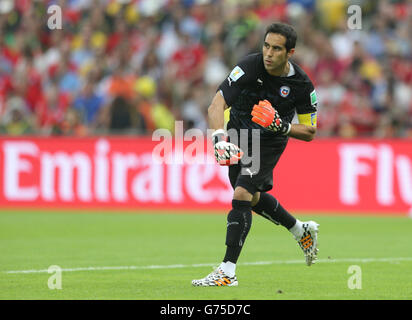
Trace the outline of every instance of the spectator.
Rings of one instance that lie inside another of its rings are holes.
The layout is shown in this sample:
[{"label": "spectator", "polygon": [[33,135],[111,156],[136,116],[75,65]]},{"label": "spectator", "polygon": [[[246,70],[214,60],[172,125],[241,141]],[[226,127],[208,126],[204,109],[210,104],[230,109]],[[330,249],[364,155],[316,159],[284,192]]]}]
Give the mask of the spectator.
[{"label": "spectator", "polygon": [[141,133],[144,129],[144,123],[142,118],[135,108],[132,107],[128,100],[121,96],[116,96],[110,106],[110,117],[109,128],[111,132],[119,134],[130,133]]},{"label": "spectator", "polygon": [[16,136],[17,135],[25,135],[34,133],[34,128],[32,122],[32,118],[30,112],[22,98],[16,96],[11,98],[7,100],[4,114],[1,118],[0,127],[0,133],[3,134]]},{"label": "spectator", "polygon": [[93,124],[96,119],[96,116],[103,104],[103,97],[96,94],[93,82],[87,82],[84,87],[80,95],[75,99],[73,103],[73,107],[82,115],[84,124],[89,125]]},{"label": "spectator", "polygon": [[83,123],[81,114],[77,110],[73,109],[67,109],[63,120],[59,126],[55,126],[53,133],[55,135],[59,135],[72,136],[83,137],[87,135],[88,131],[87,127]]},{"label": "spectator", "polygon": [[46,90],[45,94],[35,107],[35,112],[37,119],[37,126],[42,134],[52,134],[57,126],[59,127],[64,118],[66,111],[69,107],[70,101],[70,96],[65,92],[60,91],[57,83],[51,83]]}]

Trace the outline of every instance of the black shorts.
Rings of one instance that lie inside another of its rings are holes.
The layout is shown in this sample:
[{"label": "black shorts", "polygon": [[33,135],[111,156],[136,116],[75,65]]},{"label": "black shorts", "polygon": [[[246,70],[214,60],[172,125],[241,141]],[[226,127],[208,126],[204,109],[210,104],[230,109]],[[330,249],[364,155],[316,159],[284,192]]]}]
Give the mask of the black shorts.
[{"label": "black shorts", "polygon": [[287,138],[269,142],[270,144],[263,141],[260,142],[260,148],[254,150],[259,150],[257,154],[253,155],[253,149],[249,140],[248,149],[249,154],[247,155],[244,147],[240,146],[245,154],[239,163],[234,165],[229,166],[228,174],[231,184],[234,190],[238,185],[244,188],[252,195],[259,191],[260,192],[265,192],[271,190],[273,187],[273,171],[282,154],[286,147],[288,139]]}]

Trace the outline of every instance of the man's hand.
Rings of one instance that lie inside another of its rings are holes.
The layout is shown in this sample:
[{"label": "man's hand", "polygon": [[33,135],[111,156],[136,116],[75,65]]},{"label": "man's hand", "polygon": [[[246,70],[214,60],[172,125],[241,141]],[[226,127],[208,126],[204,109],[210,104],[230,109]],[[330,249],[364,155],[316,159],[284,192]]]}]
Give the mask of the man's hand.
[{"label": "man's hand", "polygon": [[242,150],[237,146],[232,143],[227,142],[227,137],[225,131],[222,129],[220,129],[215,131],[212,135],[212,139],[214,146],[214,150],[216,161],[221,165],[229,165],[236,164],[240,160],[243,155]]},{"label": "man's hand", "polygon": [[290,132],[291,124],[286,122],[283,122],[278,113],[272,106],[268,100],[259,101],[259,104],[254,105],[253,109],[251,113],[252,117],[252,121],[266,128],[275,132],[279,132],[284,135],[286,135]]}]

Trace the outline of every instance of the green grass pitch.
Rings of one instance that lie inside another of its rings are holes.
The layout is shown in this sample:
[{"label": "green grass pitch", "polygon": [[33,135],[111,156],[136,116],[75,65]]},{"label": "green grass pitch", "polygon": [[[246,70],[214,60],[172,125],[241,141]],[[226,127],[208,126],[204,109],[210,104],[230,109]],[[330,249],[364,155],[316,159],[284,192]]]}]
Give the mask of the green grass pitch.
[{"label": "green grass pitch", "polygon": [[[375,217],[308,215],[297,216],[301,221],[314,220],[320,223],[319,244],[319,261],[311,267],[305,266],[303,254],[290,233],[282,227],[273,224],[257,215],[253,216],[252,228],[247,239],[237,266],[238,287],[220,287],[204,288],[191,286],[191,279],[203,277],[219,264],[224,255],[224,243],[226,228],[226,214],[131,213],[113,212],[99,213],[95,212],[13,211],[3,210],[0,215],[0,299],[154,299],[158,300],[193,299],[212,300],[229,299],[258,300],[295,299],[412,299],[412,220],[405,217]],[[48,282],[51,275],[47,271],[52,264],[62,268],[61,281],[62,289],[49,289]],[[353,265],[360,267],[361,273],[347,273]],[[362,289],[349,289],[348,283],[360,284]]]}]

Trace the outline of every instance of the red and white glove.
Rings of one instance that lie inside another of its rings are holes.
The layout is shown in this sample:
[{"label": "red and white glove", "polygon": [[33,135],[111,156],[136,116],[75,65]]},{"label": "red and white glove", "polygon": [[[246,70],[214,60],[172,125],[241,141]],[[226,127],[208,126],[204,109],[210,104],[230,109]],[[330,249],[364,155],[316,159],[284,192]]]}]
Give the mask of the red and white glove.
[{"label": "red and white glove", "polygon": [[280,132],[281,134],[286,135],[290,132],[291,124],[287,122],[283,122],[278,113],[277,110],[272,107],[271,103],[267,100],[262,100],[264,101],[259,101],[259,104],[255,104],[253,108],[251,113],[252,117],[252,121],[266,128],[275,132]]},{"label": "red and white glove", "polygon": [[212,135],[212,139],[214,147],[214,152],[216,160],[220,165],[230,165],[235,164],[239,162],[243,155],[243,151],[239,147],[234,144],[227,141],[227,137],[226,132],[222,129],[217,129]]}]

